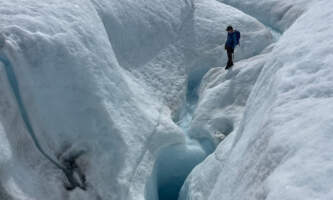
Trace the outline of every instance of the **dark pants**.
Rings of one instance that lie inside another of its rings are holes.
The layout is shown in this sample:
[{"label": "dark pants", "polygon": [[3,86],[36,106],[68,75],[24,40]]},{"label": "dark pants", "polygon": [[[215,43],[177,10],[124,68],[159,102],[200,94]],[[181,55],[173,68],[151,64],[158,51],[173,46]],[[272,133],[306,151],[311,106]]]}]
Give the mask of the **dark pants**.
[{"label": "dark pants", "polygon": [[227,67],[229,68],[229,67],[233,66],[233,57],[234,49],[229,47],[226,48],[226,49],[228,57]]}]

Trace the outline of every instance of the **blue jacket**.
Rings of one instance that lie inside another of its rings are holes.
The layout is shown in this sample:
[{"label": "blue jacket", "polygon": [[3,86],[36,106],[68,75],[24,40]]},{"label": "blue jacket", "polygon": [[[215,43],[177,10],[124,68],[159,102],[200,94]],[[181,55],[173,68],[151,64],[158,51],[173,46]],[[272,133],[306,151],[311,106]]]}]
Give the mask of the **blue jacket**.
[{"label": "blue jacket", "polygon": [[230,33],[228,33],[228,35],[225,45],[225,49],[230,48],[234,49],[236,46],[237,42],[236,33],[234,32]]}]

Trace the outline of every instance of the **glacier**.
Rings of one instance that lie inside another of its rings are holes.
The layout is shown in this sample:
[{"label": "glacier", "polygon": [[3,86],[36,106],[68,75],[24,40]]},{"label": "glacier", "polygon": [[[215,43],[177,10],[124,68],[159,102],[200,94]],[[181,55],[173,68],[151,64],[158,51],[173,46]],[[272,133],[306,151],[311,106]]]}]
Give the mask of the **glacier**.
[{"label": "glacier", "polygon": [[[333,56],[332,52],[328,50],[332,43],[330,39],[325,42],[318,42],[315,38],[332,38],[333,2],[323,1],[314,3],[304,9],[304,13],[286,30],[276,44],[261,55],[239,63],[239,69],[223,74],[220,69],[213,69],[207,74],[201,90],[201,98],[195,119],[196,126],[201,128],[211,133],[215,128],[229,135],[205,161],[194,169],[184,185],[179,199],[183,200],[188,199],[250,199],[312,199],[328,200],[333,198],[332,183],[332,158],[331,144],[333,139],[331,134],[332,128],[332,79],[331,60]],[[252,2],[251,7],[261,6],[261,2]],[[258,68],[263,68],[258,78],[257,74]],[[242,3],[235,1],[230,1],[236,6]]]},{"label": "glacier", "polygon": [[[332,114],[332,63],[333,3],[328,0],[315,1],[259,0],[151,0],[121,0],[1,0],[0,8],[0,200],[7,200],[149,200],[286,199],[332,199],[333,165],[331,148]],[[223,68],[227,59],[224,51],[225,27],[231,23],[242,33],[241,45],[237,48],[235,56],[236,64],[232,70],[226,72]]]}]

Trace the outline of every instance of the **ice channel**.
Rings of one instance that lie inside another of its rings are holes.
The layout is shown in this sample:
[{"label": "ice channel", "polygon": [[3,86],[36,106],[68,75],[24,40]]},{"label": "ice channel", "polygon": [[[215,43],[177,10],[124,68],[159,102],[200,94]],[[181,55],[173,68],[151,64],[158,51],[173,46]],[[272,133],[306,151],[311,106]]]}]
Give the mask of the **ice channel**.
[{"label": "ice channel", "polygon": [[[194,139],[190,138],[188,132],[191,125],[192,117],[198,101],[197,89],[202,79],[189,82],[188,86],[186,102],[181,115],[181,119],[177,123],[185,135],[185,144],[176,144],[166,147],[159,152],[157,160],[155,164],[152,183],[150,185],[147,190],[146,198],[149,200],[174,200],[178,199],[179,192],[185,180],[194,167],[204,160],[209,155],[213,149],[209,150],[205,149],[200,143]],[[150,192],[155,190],[157,192]]]},{"label": "ice channel", "polygon": [[[197,92],[203,77],[205,73],[203,73],[197,79],[189,81],[187,90],[186,103],[181,113],[180,120],[175,123],[185,132],[186,144],[177,144],[166,147],[160,151],[155,165],[153,183],[151,183],[148,190],[150,191],[154,190],[158,192],[146,195],[147,200],[177,200],[181,188],[185,180],[195,166],[202,162],[207,156],[215,150],[216,146],[212,141],[200,141],[190,138],[189,133],[194,112],[197,106],[199,98]],[[278,41],[281,35],[281,33],[270,27],[266,27],[271,31],[274,42]]]}]

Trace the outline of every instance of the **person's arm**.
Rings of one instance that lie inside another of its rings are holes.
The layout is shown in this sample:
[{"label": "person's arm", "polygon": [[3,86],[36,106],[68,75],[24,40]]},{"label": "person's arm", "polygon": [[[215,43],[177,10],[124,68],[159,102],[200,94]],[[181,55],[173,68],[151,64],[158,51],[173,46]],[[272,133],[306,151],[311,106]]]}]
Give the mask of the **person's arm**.
[{"label": "person's arm", "polygon": [[226,51],[227,49],[228,36],[227,39],[225,42],[225,46],[224,47]]},{"label": "person's arm", "polygon": [[233,33],[232,41],[233,45],[233,48],[235,48],[237,44],[237,40],[236,33]]}]

